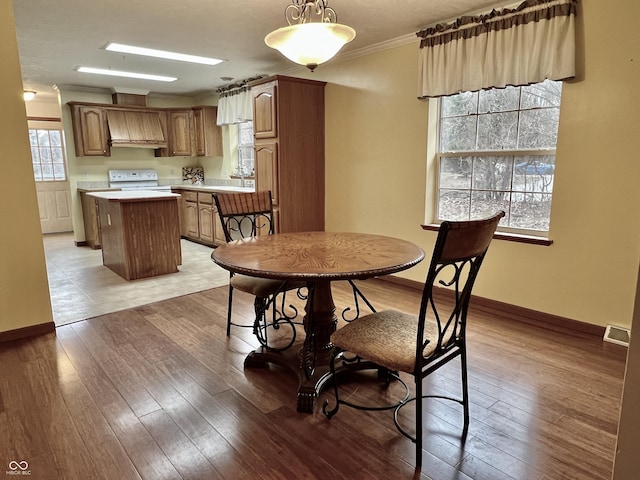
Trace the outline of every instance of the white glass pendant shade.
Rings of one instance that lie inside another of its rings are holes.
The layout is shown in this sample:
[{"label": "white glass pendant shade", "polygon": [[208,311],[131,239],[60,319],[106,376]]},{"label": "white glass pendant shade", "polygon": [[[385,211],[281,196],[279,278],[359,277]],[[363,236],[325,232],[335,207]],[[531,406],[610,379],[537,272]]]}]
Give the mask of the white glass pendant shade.
[{"label": "white glass pendant shade", "polygon": [[353,28],[341,24],[324,22],[303,23],[280,28],[272,32],[265,37],[265,43],[270,47],[278,50],[286,57],[296,63],[306,66],[312,70],[318,65],[327,61],[337,54],[340,49],[355,38],[356,33]]}]

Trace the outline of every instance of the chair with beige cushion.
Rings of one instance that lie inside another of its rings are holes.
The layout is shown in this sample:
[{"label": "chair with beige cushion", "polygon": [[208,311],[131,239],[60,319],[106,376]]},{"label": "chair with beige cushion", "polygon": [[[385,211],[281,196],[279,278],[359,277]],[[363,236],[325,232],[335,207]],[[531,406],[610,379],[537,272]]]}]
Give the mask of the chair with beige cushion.
[{"label": "chair with beige cushion", "polygon": [[[230,335],[231,326],[251,327],[262,345],[272,348],[267,337],[268,328],[279,330],[285,324],[291,327],[292,331],[285,344],[279,346],[280,349],[287,348],[295,342],[296,332],[293,320],[298,313],[294,306],[288,306],[293,315],[288,315],[285,311],[285,293],[290,290],[299,289],[307,285],[303,283],[261,278],[231,273],[230,276],[226,335]],[[272,200],[270,191],[259,191],[248,193],[215,193],[214,198],[224,233],[227,242],[262,235],[274,234],[274,224]],[[254,304],[255,316],[251,324],[233,323],[232,318],[233,290],[239,290],[255,296]],[[271,321],[267,322],[267,312],[271,308]],[[276,304],[279,295],[281,301]]]},{"label": "chair with beige cushion", "polygon": [[[465,438],[469,422],[469,410],[466,355],[466,322],[471,292],[479,270],[498,224],[505,212],[500,212],[489,219],[455,222],[446,221],[441,224],[423,290],[419,312],[417,316],[393,310],[385,310],[358,318],[336,331],[330,338],[335,347],[331,357],[330,368],[334,378],[336,404],[330,411],[326,400],[322,410],[329,419],[337,413],[340,405],[367,410],[394,410],[394,422],[399,431],[416,444],[416,469],[422,466],[422,398],[438,398],[452,400],[462,405]],[[406,393],[404,398],[390,405],[374,406],[360,405],[339,397],[338,377],[350,370],[375,369],[388,385],[392,378],[405,385]],[[461,398],[435,395],[423,395],[422,380],[448,362],[459,357],[461,367]],[[401,408],[411,402],[415,402],[415,435],[410,434],[400,423],[398,414]],[[415,395],[410,399],[410,387],[402,380],[399,371],[411,375],[415,384]],[[437,293],[434,287],[442,287]]]}]

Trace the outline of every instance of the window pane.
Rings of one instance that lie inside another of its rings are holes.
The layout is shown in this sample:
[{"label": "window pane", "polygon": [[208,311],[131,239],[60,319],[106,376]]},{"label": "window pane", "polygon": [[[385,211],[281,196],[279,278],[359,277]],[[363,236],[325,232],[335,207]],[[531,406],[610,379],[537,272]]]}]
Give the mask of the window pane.
[{"label": "window pane", "polygon": [[60,164],[54,164],[53,167],[53,172],[55,180],[65,180],[65,174],[64,165]]},{"label": "window pane", "polygon": [[441,116],[445,117],[474,114],[477,113],[478,92],[462,92],[462,93],[442,98],[441,109],[442,109]]},{"label": "window pane", "polygon": [[64,163],[64,159],[61,148],[52,148],[51,150],[52,162],[55,163]]},{"label": "window pane", "polygon": [[478,113],[488,113],[513,111],[518,109],[520,98],[520,87],[507,87],[503,89],[496,89],[484,90],[480,92],[479,98]]},{"label": "window pane", "polygon": [[511,186],[512,172],[512,161],[511,157],[477,157],[473,164],[473,190],[509,191]]},{"label": "window pane", "polygon": [[520,115],[520,123],[518,144],[518,148],[525,149],[555,149],[557,142],[557,135],[559,119],[559,109],[554,108],[548,109],[522,111]]},{"label": "window pane", "polygon": [[51,130],[50,132],[49,130],[49,135],[52,147],[53,146],[61,146],[62,144],[60,131],[55,130]]},{"label": "window pane", "polygon": [[476,219],[486,218],[493,215],[501,210],[508,214],[511,197],[510,192],[498,191],[473,191],[471,198],[471,207],[470,218],[471,220]]},{"label": "window pane", "polygon": [[497,150],[512,149],[516,148],[517,136],[517,128],[518,116],[517,112],[510,112],[506,113],[500,113],[480,115],[478,121],[478,150]]},{"label": "window pane", "polygon": [[30,145],[33,146],[37,146],[38,142],[37,137],[37,131],[34,129],[30,129],[29,131],[29,135]]},{"label": "window pane", "polygon": [[469,219],[470,191],[468,190],[440,190],[438,206],[440,217],[449,220],[456,221]]},{"label": "window pane", "polygon": [[33,164],[39,163],[39,152],[37,147],[31,147],[32,163],[35,163]]},{"label": "window pane", "polygon": [[476,115],[448,118],[442,119],[440,127],[441,132],[440,143],[440,151],[444,152],[455,151],[463,151],[474,150],[476,147]]},{"label": "window pane", "polygon": [[48,130],[37,130],[38,140],[40,146],[49,145],[50,145]]},{"label": "window pane", "polygon": [[516,228],[522,228],[532,230],[548,231],[551,205],[551,194],[523,193],[513,193],[513,197],[511,206],[512,212],[509,226]]},{"label": "window pane", "polygon": [[562,82],[546,80],[544,82],[537,84],[522,87],[521,109],[526,109],[546,107],[559,107],[560,105],[562,88]]},{"label": "window pane", "polygon": [[40,159],[41,163],[51,163],[51,152],[49,148],[47,147],[40,147],[39,151]]},{"label": "window pane", "polygon": [[42,173],[40,165],[36,164],[33,165],[34,172],[34,176],[36,181],[42,181]]},{"label": "window pane", "polygon": [[471,189],[471,171],[472,161],[470,157],[444,157],[440,159],[440,188]]},{"label": "window pane", "polygon": [[555,165],[555,156],[547,155],[549,156],[529,156],[517,157],[514,171],[513,184],[513,191],[530,192],[551,193],[553,188]]},{"label": "window pane", "polygon": [[50,181],[53,180],[53,169],[52,165],[42,165],[42,180],[46,181]]}]

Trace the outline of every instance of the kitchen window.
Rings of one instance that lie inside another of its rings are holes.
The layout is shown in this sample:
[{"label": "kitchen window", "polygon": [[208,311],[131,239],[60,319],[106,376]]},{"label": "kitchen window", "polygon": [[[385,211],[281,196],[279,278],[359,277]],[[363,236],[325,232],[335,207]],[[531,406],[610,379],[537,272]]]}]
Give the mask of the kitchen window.
[{"label": "kitchen window", "polygon": [[254,140],[253,121],[247,121],[238,124],[238,156],[235,175],[236,175],[242,178],[249,177],[254,177]]},{"label": "kitchen window", "polygon": [[58,129],[29,129],[29,136],[34,174],[36,182],[49,181],[64,181],[67,179],[65,163],[65,157],[62,139],[62,131]]},{"label": "kitchen window", "polygon": [[440,99],[437,159],[437,184],[436,215],[438,220],[466,220],[486,217],[502,209],[506,214],[500,224],[500,231],[539,236],[548,235],[555,170],[556,150],[562,82],[547,80],[541,83],[519,87],[496,88],[477,92],[465,92]]}]

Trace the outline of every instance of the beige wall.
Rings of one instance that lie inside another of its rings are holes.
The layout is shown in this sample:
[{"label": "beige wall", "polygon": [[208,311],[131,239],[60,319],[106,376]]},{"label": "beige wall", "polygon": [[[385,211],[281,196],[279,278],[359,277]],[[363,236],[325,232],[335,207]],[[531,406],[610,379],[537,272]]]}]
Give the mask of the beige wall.
[{"label": "beige wall", "polygon": [[22,97],[22,86],[13,16],[12,3],[8,0],[0,0],[0,55],[4,72],[0,76],[0,103],[3,109],[0,118],[0,161],[2,168],[0,179],[0,215],[2,227],[0,235],[0,332],[52,322],[52,318],[36,194],[32,168],[25,107]]},{"label": "beige wall", "polygon": [[[583,1],[578,20],[578,79],[564,85],[557,152],[557,165],[550,231],[553,245],[548,247],[503,241],[494,241],[474,291],[480,296],[597,325],[630,326],[640,248],[640,161],[635,139],[638,132],[637,88],[640,77],[640,32],[633,20],[639,18],[640,8],[634,0],[607,2]],[[436,233],[420,230],[420,224],[430,220],[432,188],[426,188],[432,177],[425,181],[428,103],[416,100],[418,42],[358,58],[331,62],[304,76],[330,82],[326,89],[327,230],[350,230],[399,236],[416,242],[430,252]],[[401,275],[414,280],[424,280],[427,264],[423,264]]]}]

